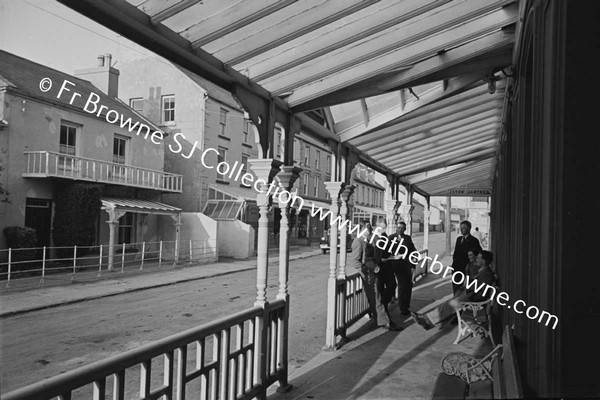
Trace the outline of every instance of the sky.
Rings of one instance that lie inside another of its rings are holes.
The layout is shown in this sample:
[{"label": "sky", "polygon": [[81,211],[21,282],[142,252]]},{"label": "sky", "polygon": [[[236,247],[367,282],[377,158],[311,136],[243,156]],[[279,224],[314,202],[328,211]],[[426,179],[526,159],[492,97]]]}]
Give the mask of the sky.
[{"label": "sky", "polygon": [[119,61],[125,62],[146,57],[159,57],[108,29],[92,21],[54,0],[0,0],[0,49],[1,49],[73,75],[74,70],[96,66],[98,54],[109,53],[113,55],[113,63],[117,70]]}]

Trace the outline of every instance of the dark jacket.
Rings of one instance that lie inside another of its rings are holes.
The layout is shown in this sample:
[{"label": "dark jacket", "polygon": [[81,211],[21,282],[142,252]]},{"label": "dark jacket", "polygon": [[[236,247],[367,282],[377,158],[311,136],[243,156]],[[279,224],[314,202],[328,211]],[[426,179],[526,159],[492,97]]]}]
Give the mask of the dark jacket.
[{"label": "dark jacket", "polygon": [[[374,258],[375,262],[378,266],[383,267],[392,266],[387,262],[382,261],[382,259],[386,259],[392,257],[388,250],[389,246],[385,249],[379,248],[376,244],[382,238],[375,238],[372,245],[374,249]],[[381,232],[380,236],[387,238],[387,234]],[[388,245],[389,243],[389,237],[388,239]]]},{"label": "dark jacket", "polygon": [[[476,286],[479,287],[483,283],[493,287],[496,283],[496,278],[494,273],[489,266],[485,266],[480,269],[475,276],[475,279],[477,282]],[[469,296],[469,301],[474,302],[479,302],[487,300],[491,296],[491,292],[489,289],[484,297],[483,292],[484,294],[486,286],[485,286],[475,294],[474,287],[474,286],[473,286],[466,291]]]},{"label": "dark jacket", "polygon": [[407,253],[405,258],[400,259],[391,261],[394,266],[402,266],[402,265],[414,267],[416,265],[410,262],[410,255],[413,251],[417,251],[416,247],[414,244],[410,235],[402,234],[401,236],[395,233],[389,236],[390,242],[396,237],[396,244],[392,250],[392,254],[394,254],[399,245],[399,244],[402,239],[402,245],[407,247],[408,249]]},{"label": "dark jacket", "polygon": [[482,249],[478,239],[469,234],[467,238],[463,241],[463,237],[462,235],[457,238],[454,250],[453,257],[452,267],[454,270],[463,271],[469,262],[468,256],[467,254],[469,250],[474,250],[477,255]]}]

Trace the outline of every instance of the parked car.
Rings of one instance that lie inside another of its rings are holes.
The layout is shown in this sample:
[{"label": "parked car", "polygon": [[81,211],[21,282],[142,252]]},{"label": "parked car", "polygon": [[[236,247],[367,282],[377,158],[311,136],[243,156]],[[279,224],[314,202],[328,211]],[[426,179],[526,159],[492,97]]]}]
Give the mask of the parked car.
[{"label": "parked car", "polygon": [[[330,230],[329,228],[322,238],[321,239],[320,242],[320,248],[323,254],[326,254],[329,249],[330,251]],[[351,235],[347,233],[346,246],[346,250],[351,252],[351,248],[353,239]],[[338,241],[337,250],[339,253],[340,245],[340,235],[338,230]]]}]

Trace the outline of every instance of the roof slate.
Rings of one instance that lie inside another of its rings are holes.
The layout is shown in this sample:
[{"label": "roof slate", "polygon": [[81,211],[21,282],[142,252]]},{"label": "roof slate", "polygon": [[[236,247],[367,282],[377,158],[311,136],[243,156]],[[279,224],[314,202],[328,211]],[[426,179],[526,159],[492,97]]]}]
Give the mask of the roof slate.
[{"label": "roof slate", "polygon": [[[0,90],[5,89],[13,93],[53,103],[69,109],[87,113],[91,117],[104,119],[107,110],[114,110],[123,115],[125,119],[131,118],[134,123],[138,121],[143,122],[154,130],[160,130],[153,122],[133,110],[118,98],[108,96],[90,82],[40,64],[0,49]],[[98,117],[94,114],[86,112],[83,109],[92,91],[100,97],[99,104],[105,105],[109,108]],[[51,89],[44,93],[40,88],[40,81],[44,78],[49,78],[52,83]],[[60,98],[56,98],[65,79],[71,82],[75,85],[69,85],[70,92],[63,92]],[[74,99],[73,104],[69,104],[73,91],[82,95]]]}]

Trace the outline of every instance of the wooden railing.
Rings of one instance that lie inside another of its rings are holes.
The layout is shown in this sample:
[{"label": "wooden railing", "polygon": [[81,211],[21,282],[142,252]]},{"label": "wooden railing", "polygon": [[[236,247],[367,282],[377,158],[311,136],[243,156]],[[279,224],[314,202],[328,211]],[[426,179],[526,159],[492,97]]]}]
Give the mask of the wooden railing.
[{"label": "wooden railing", "polygon": [[[347,329],[368,313],[369,306],[364,287],[364,283],[359,273],[355,273],[346,277],[345,279],[338,279],[336,286],[336,305],[335,328],[335,334],[345,337]],[[418,276],[427,274],[428,271],[429,261],[417,263],[413,276],[414,281]],[[423,249],[418,252],[423,256],[428,256],[428,249]]]},{"label": "wooden railing", "polygon": [[26,161],[26,169],[23,173],[22,177],[56,177],[137,187],[177,193],[182,193],[182,176],[166,172],[131,166],[105,161],[86,158],[65,154],[46,151],[25,151]]},{"label": "wooden railing", "polygon": [[364,288],[362,278],[358,272],[343,279],[338,280],[336,290],[336,319],[335,334],[344,337],[346,336],[346,330],[361,318],[368,313],[369,305]]},{"label": "wooden railing", "polygon": [[148,400],[161,398],[182,400],[187,399],[240,399],[265,398],[267,387],[278,380],[287,381],[286,342],[284,325],[287,319],[287,306],[285,300],[277,300],[264,307],[255,307],[137,348],[11,392],[2,397],[6,400],[44,400],[58,398],[62,400],[85,399],[102,400],[106,398],[121,400],[134,398]]}]

